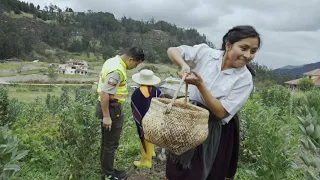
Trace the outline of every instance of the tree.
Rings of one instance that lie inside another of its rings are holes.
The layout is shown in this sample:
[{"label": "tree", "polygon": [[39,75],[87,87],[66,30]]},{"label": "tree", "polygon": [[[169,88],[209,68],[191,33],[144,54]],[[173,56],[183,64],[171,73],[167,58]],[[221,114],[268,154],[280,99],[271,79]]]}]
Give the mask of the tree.
[{"label": "tree", "polygon": [[80,40],[74,39],[71,44],[69,48],[69,51],[74,52],[81,52],[83,47]]},{"label": "tree", "polygon": [[55,8],[56,7],[52,4],[50,4],[49,9],[51,10],[49,10],[52,14],[54,12]]},{"label": "tree", "polygon": [[304,78],[300,80],[298,84],[298,88],[303,91],[308,91],[313,89],[314,85],[313,81],[311,80],[313,79],[308,78]]},{"label": "tree", "polygon": [[7,120],[8,116],[8,112],[9,102],[8,90],[4,88],[0,88],[0,117],[1,121],[0,122],[0,126],[2,126],[6,125],[8,118]]},{"label": "tree", "polygon": [[106,45],[108,46],[104,47],[102,54],[103,59],[105,60],[115,55],[115,51],[113,47],[109,45]]},{"label": "tree", "polygon": [[21,12],[19,8],[15,8],[14,13],[17,14],[21,14]]},{"label": "tree", "polygon": [[23,68],[23,66],[24,66],[22,62],[21,62],[19,66],[16,68],[18,69],[16,69],[19,74],[22,72]]},{"label": "tree", "polygon": [[51,82],[55,81],[57,79],[58,75],[56,71],[56,66],[54,64],[50,64],[52,65],[49,65],[48,70],[48,75],[47,75],[50,79]]},{"label": "tree", "polygon": [[38,4],[37,9],[38,10],[40,10],[40,6]]},{"label": "tree", "polygon": [[48,11],[48,6],[45,6],[44,9],[47,13]]},{"label": "tree", "polygon": [[29,8],[31,13],[35,13],[36,9],[35,11],[35,7],[33,3],[30,3],[29,7],[31,8]]}]

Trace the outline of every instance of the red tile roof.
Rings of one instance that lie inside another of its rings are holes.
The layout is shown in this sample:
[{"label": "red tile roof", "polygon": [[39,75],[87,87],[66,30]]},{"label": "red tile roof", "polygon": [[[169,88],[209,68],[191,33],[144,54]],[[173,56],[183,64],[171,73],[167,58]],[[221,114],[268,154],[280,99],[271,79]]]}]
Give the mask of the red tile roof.
[{"label": "red tile roof", "polygon": [[285,82],[285,84],[297,85],[298,83],[302,78],[298,78],[300,79],[296,79]]},{"label": "red tile roof", "polygon": [[[302,78],[300,78],[298,79],[292,80],[285,82],[285,84],[296,85],[297,85]],[[314,84],[314,85],[319,86],[320,86],[320,77],[316,78],[312,80]]]},{"label": "red tile roof", "polygon": [[320,69],[317,69],[313,70],[309,72],[304,73],[304,75],[311,76],[320,76]]}]

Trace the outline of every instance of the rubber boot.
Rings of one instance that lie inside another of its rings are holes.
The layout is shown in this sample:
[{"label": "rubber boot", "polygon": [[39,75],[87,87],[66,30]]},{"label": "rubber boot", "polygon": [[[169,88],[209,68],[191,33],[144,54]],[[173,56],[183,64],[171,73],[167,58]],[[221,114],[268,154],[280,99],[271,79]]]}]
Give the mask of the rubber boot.
[{"label": "rubber boot", "polygon": [[151,142],[144,141],[146,147],[146,151],[147,151],[146,153],[141,145],[141,160],[139,161],[134,161],[133,165],[134,164],[137,167],[142,167],[151,168],[152,166],[152,156],[154,152],[154,144],[150,143]]}]

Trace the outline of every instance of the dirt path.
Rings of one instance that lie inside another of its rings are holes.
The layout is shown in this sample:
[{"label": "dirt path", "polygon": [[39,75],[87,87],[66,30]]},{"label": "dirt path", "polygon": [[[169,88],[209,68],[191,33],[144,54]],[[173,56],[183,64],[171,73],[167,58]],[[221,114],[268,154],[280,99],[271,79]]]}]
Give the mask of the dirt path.
[{"label": "dirt path", "polygon": [[162,162],[158,159],[156,158],[154,159],[153,160],[153,166],[151,169],[141,168],[141,169],[139,168],[133,169],[128,178],[126,179],[129,180],[166,180],[165,173],[166,162]]},{"label": "dirt path", "polygon": [[[161,148],[157,147],[155,147],[155,149],[157,156],[153,157],[153,165],[151,169],[143,168],[136,168],[133,166],[132,165],[132,169],[128,171],[129,177],[126,179],[129,180],[164,180],[166,179],[165,175],[166,165],[166,161],[165,159],[161,160],[157,157],[160,153],[161,152]],[[168,155],[167,153],[166,151],[166,155]]]}]

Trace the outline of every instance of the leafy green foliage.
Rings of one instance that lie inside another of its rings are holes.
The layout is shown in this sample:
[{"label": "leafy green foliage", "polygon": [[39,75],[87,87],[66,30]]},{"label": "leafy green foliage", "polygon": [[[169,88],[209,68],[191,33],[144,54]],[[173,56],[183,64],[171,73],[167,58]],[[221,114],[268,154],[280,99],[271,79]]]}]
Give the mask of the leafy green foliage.
[{"label": "leafy green foliage", "polygon": [[[155,22],[152,18],[148,21],[139,21],[131,18],[123,17],[118,21],[113,14],[106,12],[91,12],[86,13],[82,12],[73,13],[72,8],[65,8],[67,13],[63,13],[61,9],[55,5],[45,6],[43,11],[39,11],[31,2],[30,4],[14,0],[12,4],[5,0],[4,5],[8,11],[15,9],[25,13],[29,13],[33,14],[33,18],[17,19],[11,18],[10,15],[0,14],[0,37],[2,40],[0,43],[0,59],[19,57],[31,60],[38,57],[51,62],[60,60],[62,58],[54,54],[44,54],[42,48],[36,48],[40,45],[45,43],[51,47],[66,50],[72,52],[91,54],[89,52],[96,53],[104,59],[119,53],[122,53],[125,48],[136,46],[142,47],[146,52],[148,61],[153,62],[168,62],[169,60],[166,54],[166,49],[171,46],[176,46],[182,44],[187,44],[192,45],[202,43],[206,43],[213,46],[207,39],[206,35],[202,35],[195,29],[186,29],[180,28],[173,24],[163,21]],[[35,31],[30,30],[34,28],[29,28],[30,23],[37,27]],[[42,23],[39,18],[49,23]],[[38,56],[38,54],[44,55],[46,58],[42,56]],[[34,47],[29,45],[34,43]]]},{"label": "leafy green foliage", "polygon": [[57,156],[57,142],[56,137],[59,135],[57,129],[57,119],[50,118],[48,109],[41,104],[34,102],[27,104],[21,104],[20,109],[19,120],[14,123],[13,126],[15,130],[14,133],[21,138],[21,146],[25,148],[30,150],[27,159],[32,167],[37,168],[50,169],[53,165],[53,161]]},{"label": "leafy green foliage", "polygon": [[157,67],[153,65],[146,65],[144,66],[139,70],[146,69],[153,71],[154,73],[158,73],[158,71],[159,71]]},{"label": "leafy green foliage", "polygon": [[[42,89],[48,94],[46,100],[37,102],[21,103],[14,100],[9,100],[8,112],[12,112],[11,107],[16,109],[12,126],[13,133],[20,138],[20,147],[30,150],[24,160],[25,164],[17,176],[24,179],[98,179],[100,175],[99,151],[100,147],[100,122],[93,114],[97,98],[97,94],[90,87],[72,87],[62,87],[60,95],[52,95],[48,90]],[[241,144],[240,149],[239,170],[236,178],[248,180],[255,179],[288,179],[297,180],[302,178],[306,172],[302,169],[297,169],[294,164],[301,154],[298,154],[299,124],[293,118],[298,111],[288,114],[289,105],[284,101],[289,98],[285,90],[275,87],[269,92],[263,92],[253,93],[249,100],[240,112]],[[125,116],[124,127],[121,138],[120,144],[117,150],[115,164],[116,168],[123,168],[130,172],[132,167],[132,162],[137,159],[140,149],[140,143],[128,101],[123,107]],[[303,99],[314,97],[307,102],[315,105],[314,112],[318,109],[317,97],[317,91],[312,91],[301,95],[294,95],[292,106],[295,107],[305,103]],[[43,91],[37,87],[30,86],[24,89],[36,92]],[[313,129],[303,126],[306,132]],[[301,117],[309,113],[303,111]],[[310,139],[316,147],[316,142]],[[306,138],[307,145],[311,144]],[[307,160],[312,159],[308,154]],[[315,173],[314,169],[308,171]]]},{"label": "leafy green foliage", "polygon": [[298,88],[303,91],[308,91],[313,89],[314,85],[313,81],[311,80],[313,79],[308,78],[304,78],[300,80],[298,84]]},{"label": "leafy green foliage", "polygon": [[1,88],[0,89],[0,121],[1,119],[0,124],[2,126],[8,123],[8,108],[9,104],[8,93],[7,89]]},{"label": "leafy green foliage", "polygon": [[291,96],[289,90],[284,87],[280,86],[274,86],[276,87],[266,88],[262,89],[259,93],[263,104],[269,107],[277,107],[278,110],[279,108],[279,113],[284,114],[288,113],[289,112],[290,100]]},{"label": "leafy green foliage", "polygon": [[57,79],[58,75],[56,71],[57,66],[53,64],[52,64],[48,66],[48,76],[53,83],[56,79]]},{"label": "leafy green foliage", "polygon": [[71,104],[70,105],[71,101],[70,103],[69,90],[70,90],[67,86],[63,86],[62,88],[62,92],[60,96],[60,104],[62,108],[69,107]]},{"label": "leafy green foliage", "polygon": [[62,155],[65,160],[64,166],[66,170],[59,173],[62,179],[87,179],[88,176],[93,173],[92,170],[93,165],[97,165],[99,161],[97,151],[96,151],[98,143],[93,143],[98,141],[98,129],[100,122],[92,115],[93,107],[87,104],[75,103],[74,105],[68,108],[63,109],[59,116],[61,121],[59,126],[59,130],[61,134],[60,140],[62,147]]},{"label": "leafy green foliage", "polygon": [[260,95],[254,94],[241,111],[241,136],[240,161],[249,165],[252,170],[250,173],[255,177],[259,177],[265,179],[287,179],[292,171],[292,164],[294,161],[295,153],[297,146],[297,138],[294,136],[295,130],[280,117],[279,109],[276,107],[269,107],[263,104],[263,99],[258,96]]},{"label": "leafy green foliage", "polygon": [[302,146],[312,155],[304,154],[300,155],[300,157],[304,163],[307,167],[305,171],[305,178],[309,180],[315,180],[320,178],[319,176],[320,170],[319,172],[320,166],[319,150],[320,146],[320,119],[317,112],[314,107],[309,107],[306,103],[303,107],[298,107],[297,114],[298,114],[297,119],[299,120],[300,124],[299,128],[302,133],[304,137],[301,141]]},{"label": "leafy green foliage", "polygon": [[16,135],[13,138],[11,131],[7,129],[9,128],[6,126],[1,126],[0,129],[0,179],[8,179],[19,171],[21,170],[21,164],[19,161],[27,155],[28,151],[24,150],[23,151],[19,150],[18,149],[19,144],[19,140]]},{"label": "leafy green foliage", "polygon": [[32,50],[32,46],[31,46],[34,42],[34,40],[31,33],[26,33],[20,30],[22,29],[19,23],[2,14],[0,14],[0,40],[1,38],[0,45],[0,59],[14,58],[17,57],[23,57],[24,54],[29,54]]}]

